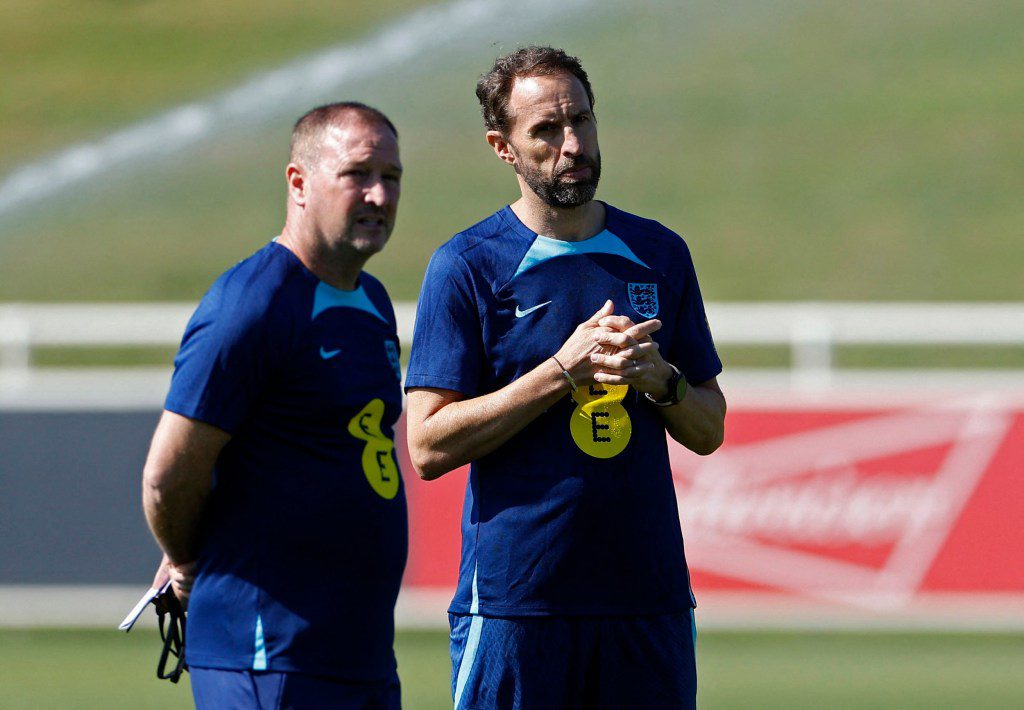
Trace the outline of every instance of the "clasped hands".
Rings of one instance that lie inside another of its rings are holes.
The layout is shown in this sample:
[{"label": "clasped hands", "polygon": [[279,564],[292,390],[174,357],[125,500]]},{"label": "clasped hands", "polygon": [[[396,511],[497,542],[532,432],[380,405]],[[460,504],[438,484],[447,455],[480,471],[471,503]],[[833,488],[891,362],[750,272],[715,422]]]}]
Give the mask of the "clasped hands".
[{"label": "clasped hands", "polygon": [[579,325],[555,355],[557,360],[581,387],[595,383],[631,386],[639,392],[649,394],[657,400],[667,395],[667,382],[673,370],[659,353],[659,345],[650,336],[662,326],[657,318],[636,324],[627,316],[614,314],[614,304],[609,299],[591,318]]}]

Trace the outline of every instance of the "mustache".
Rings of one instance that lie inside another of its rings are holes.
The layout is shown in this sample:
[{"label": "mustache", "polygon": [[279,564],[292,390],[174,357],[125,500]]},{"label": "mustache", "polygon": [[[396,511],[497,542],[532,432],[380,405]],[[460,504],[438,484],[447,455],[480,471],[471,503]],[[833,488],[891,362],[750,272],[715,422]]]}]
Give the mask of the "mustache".
[{"label": "mustache", "polygon": [[593,170],[596,166],[596,161],[587,156],[581,155],[571,160],[566,166],[561,168],[556,171],[556,177],[561,177],[567,173],[581,168],[588,167]]},{"label": "mustache", "polygon": [[370,207],[365,207],[356,212],[353,219],[357,220],[366,217],[378,217],[384,220],[387,218],[387,212],[384,208],[375,206],[368,206]]}]

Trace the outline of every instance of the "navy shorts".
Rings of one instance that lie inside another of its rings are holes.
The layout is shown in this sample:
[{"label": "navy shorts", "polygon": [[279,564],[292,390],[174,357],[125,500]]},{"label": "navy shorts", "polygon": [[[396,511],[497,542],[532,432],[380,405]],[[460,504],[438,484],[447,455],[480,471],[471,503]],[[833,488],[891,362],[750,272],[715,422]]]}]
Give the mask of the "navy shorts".
[{"label": "navy shorts", "polygon": [[194,700],[198,710],[296,710],[330,708],[345,710],[400,710],[401,704],[399,679],[396,672],[390,679],[373,682],[355,682],[298,673],[190,668],[189,672]]},{"label": "navy shorts", "polygon": [[678,614],[641,617],[536,617],[500,618],[450,614],[453,701],[456,709],[486,709],[569,710],[575,708],[619,710],[623,708],[643,708],[647,710],[696,708],[695,626],[692,609]]}]

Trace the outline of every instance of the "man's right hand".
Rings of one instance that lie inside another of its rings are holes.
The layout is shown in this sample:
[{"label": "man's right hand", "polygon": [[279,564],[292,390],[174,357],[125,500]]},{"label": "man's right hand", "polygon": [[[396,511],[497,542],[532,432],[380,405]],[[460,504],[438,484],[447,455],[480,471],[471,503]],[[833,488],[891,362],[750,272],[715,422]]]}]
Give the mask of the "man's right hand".
[{"label": "man's right hand", "polygon": [[660,321],[652,320],[633,326],[639,340],[631,335],[600,324],[601,320],[611,316],[614,310],[614,303],[608,299],[603,306],[589,319],[577,326],[573,333],[554,356],[558,363],[567,370],[578,386],[594,384],[594,375],[603,369],[601,362],[594,362],[591,356],[596,353],[607,356],[615,355],[622,350],[639,346],[641,340],[649,339],[649,335],[659,329],[661,325]]},{"label": "man's right hand", "polygon": [[593,383],[593,376],[598,368],[591,361],[590,354],[602,351],[595,336],[602,330],[598,323],[602,318],[612,314],[614,307],[611,300],[607,300],[601,308],[588,320],[578,325],[570,336],[554,355],[555,359],[561,367],[567,371],[578,385],[584,385]]},{"label": "man's right hand", "polygon": [[152,583],[152,589],[159,589],[170,580],[172,590],[179,601],[183,609],[187,609],[188,601],[194,581],[196,564],[194,561],[177,565],[173,564],[165,553]]}]

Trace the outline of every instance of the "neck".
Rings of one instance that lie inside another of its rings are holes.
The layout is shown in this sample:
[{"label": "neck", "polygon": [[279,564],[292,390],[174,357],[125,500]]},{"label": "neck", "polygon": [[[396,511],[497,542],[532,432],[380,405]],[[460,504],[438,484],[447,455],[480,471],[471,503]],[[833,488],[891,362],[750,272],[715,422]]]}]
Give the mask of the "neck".
[{"label": "neck", "polygon": [[332,249],[321,239],[297,229],[287,222],[277,242],[291,251],[302,263],[310,271],[320,280],[340,290],[355,290],[359,275],[368,258],[345,248]]},{"label": "neck", "polygon": [[536,196],[529,187],[524,186],[522,197],[510,206],[513,211],[523,224],[538,234],[570,242],[580,241],[596,235],[604,229],[605,221],[605,210],[603,204],[593,200],[577,207],[566,208],[554,207],[546,203]]}]

